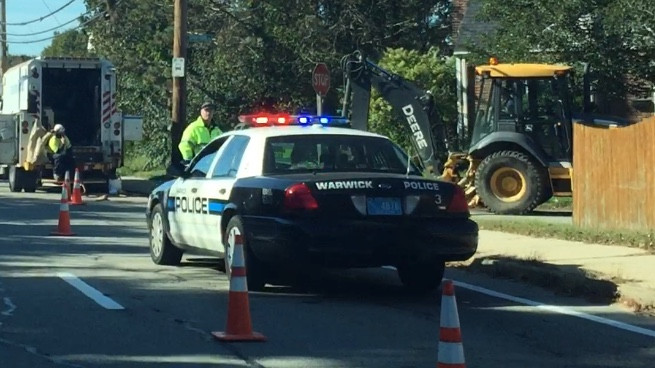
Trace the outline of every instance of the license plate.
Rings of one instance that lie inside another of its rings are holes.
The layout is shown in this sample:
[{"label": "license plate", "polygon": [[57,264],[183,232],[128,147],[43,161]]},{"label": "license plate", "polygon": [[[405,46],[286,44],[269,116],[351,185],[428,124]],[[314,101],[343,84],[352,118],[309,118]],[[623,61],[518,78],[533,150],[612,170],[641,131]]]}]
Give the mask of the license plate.
[{"label": "license plate", "polygon": [[367,213],[370,215],[402,215],[402,210],[401,203],[399,198],[379,198],[373,197],[371,198],[367,198]]}]

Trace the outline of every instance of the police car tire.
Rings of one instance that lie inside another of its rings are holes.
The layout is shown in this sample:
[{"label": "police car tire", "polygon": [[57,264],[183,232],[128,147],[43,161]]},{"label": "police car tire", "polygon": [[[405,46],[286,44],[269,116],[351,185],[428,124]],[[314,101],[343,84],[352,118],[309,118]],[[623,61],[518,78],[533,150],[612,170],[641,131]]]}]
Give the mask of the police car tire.
[{"label": "police car tire", "polygon": [[445,270],[445,262],[441,260],[436,260],[429,262],[417,262],[405,263],[397,265],[397,273],[402,283],[408,291],[419,293],[429,292],[438,288],[443,278]]},{"label": "police car tire", "polygon": [[[179,265],[183,254],[182,250],[174,246],[168,237],[163,220],[163,209],[160,203],[154,206],[152,211],[149,232],[149,245],[151,258],[156,265],[166,265],[175,266]],[[161,244],[161,251],[158,255],[154,253],[152,240],[153,236],[152,232],[153,230],[153,221],[157,215],[160,217],[162,222]]]},{"label": "police car tire", "polygon": [[[264,290],[267,281],[268,273],[266,267],[266,265],[255,256],[249,246],[248,241],[241,216],[235,215],[229,220],[224,233],[224,244],[228,244],[228,237],[231,230],[236,227],[242,236],[243,248],[246,266],[247,287],[249,291],[260,291]],[[225,250],[229,252],[231,250]],[[226,263],[226,268],[228,267]]]}]

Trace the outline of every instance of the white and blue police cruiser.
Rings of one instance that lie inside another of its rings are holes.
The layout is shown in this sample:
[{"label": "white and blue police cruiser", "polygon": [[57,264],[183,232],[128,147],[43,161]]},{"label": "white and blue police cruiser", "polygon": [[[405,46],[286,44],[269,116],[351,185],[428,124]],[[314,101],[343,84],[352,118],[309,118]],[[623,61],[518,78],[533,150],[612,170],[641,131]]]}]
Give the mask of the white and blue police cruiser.
[{"label": "white and blue police cruiser", "polygon": [[240,120],[252,127],[227,132],[216,138],[202,149],[178,177],[155,188],[149,196],[146,215],[150,234],[151,259],[158,265],[178,265],[184,252],[211,255],[229,261],[235,233],[243,237],[249,290],[262,290],[275,271],[296,265],[352,268],[391,265],[397,269],[401,282],[412,290],[425,291],[437,288],[443,276],[446,262],[466,260],[476,253],[478,242],[478,225],[471,219],[464,192],[454,183],[424,178],[402,149],[386,137],[368,132],[337,126],[327,117],[270,115],[266,116],[241,116]]}]

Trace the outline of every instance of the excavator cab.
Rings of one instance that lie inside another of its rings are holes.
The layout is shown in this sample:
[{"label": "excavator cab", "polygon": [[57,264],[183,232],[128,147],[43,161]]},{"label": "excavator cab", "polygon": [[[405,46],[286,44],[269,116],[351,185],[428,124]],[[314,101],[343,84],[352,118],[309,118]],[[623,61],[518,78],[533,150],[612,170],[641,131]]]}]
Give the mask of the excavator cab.
[{"label": "excavator cab", "polygon": [[554,195],[571,196],[572,130],[570,85],[569,79],[572,68],[567,66],[544,64],[499,64],[492,58],[489,65],[477,66],[476,71],[479,81],[475,120],[471,132],[471,140],[467,152],[452,155],[444,172],[452,174],[453,165],[464,160],[469,162],[468,171],[460,185],[465,186],[471,205],[481,202],[493,212],[507,214],[521,214],[531,211]]}]

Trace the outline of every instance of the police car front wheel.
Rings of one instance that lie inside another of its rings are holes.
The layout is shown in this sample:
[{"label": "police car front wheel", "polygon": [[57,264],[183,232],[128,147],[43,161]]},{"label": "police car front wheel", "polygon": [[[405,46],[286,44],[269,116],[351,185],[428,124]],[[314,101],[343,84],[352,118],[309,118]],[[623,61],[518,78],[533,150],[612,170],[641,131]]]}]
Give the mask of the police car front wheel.
[{"label": "police car front wheel", "polygon": [[168,237],[164,226],[163,215],[163,210],[161,204],[157,204],[152,211],[150,225],[150,252],[153,262],[158,265],[179,265],[182,257],[182,251],[173,245]]}]

